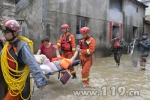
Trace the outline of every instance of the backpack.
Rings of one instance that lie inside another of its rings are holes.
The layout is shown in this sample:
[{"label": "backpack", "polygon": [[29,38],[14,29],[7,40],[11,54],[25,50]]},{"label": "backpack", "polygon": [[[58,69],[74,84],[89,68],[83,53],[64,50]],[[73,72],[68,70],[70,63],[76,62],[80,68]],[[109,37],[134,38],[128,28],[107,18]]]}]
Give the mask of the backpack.
[{"label": "backpack", "polygon": [[[22,92],[21,96],[22,94],[21,99],[24,99],[24,96],[26,99],[26,97],[30,98],[32,91],[33,93],[33,88],[34,88],[31,82],[32,82],[33,78],[31,77],[29,77],[31,76],[26,74],[31,73],[30,72],[30,71],[27,67],[27,65],[25,65],[25,68],[24,68],[26,72],[25,73],[25,74],[22,74],[26,77],[20,79],[27,81],[26,82],[28,83],[25,83],[25,86],[28,86],[26,85],[30,86],[30,87],[29,91],[27,88],[27,90],[25,89],[24,91],[24,87],[21,88],[22,89],[18,91],[22,91]],[[25,37],[21,36],[18,36],[18,39],[25,41],[29,46],[31,50],[32,54],[34,51],[33,46],[33,42],[29,39]],[[6,46],[4,46],[5,52],[7,48],[8,48],[9,44],[9,43],[10,42],[6,42]],[[3,66],[6,66],[4,64],[6,63],[3,63]],[[2,58],[4,59],[3,57],[5,56],[4,54]],[[5,57],[6,60],[8,58]],[[8,84],[12,84],[12,85],[14,84],[10,83]],[[26,91],[29,93],[24,92]],[[15,57],[14,59],[16,60]],[[6,71],[5,68],[4,70]],[[20,87],[21,87],[20,85],[19,89]],[[6,72],[5,73],[6,75]]]},{"label": "backpack", "polygon": [[[34,45],[33,41],[23,36],[18,36],[18,39],[25,41],[29,46],[32,53],[34,54]],[[32,82],[33,82],[33,78],[30,74],[30,78],[26,78],[28,79],[26,80],[30,82],[30,93],[33,93],[34,91],[34,86]]]},{"label": "backpack", "polygon": [[31,51],[34,55],[34,45],[33,47],[34,43],[32,42],[33,41],[23,36],[18,36],[18,39],[25,41],[29,46],[31,50]]}]

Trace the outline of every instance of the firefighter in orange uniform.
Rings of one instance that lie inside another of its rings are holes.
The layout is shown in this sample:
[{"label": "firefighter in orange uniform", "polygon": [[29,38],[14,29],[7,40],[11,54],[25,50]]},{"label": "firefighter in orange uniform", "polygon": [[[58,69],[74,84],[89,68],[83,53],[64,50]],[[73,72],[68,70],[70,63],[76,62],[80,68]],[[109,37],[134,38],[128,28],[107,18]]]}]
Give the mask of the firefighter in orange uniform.
[{"label": "firefighter in orange uniform", "polygon": [[[57,46],[61,48],[62,54],[62,56],[66,58],[70,58],[74,55],[76,46],[75,39],[73,35],[74,34],[69,33],[69,25],[65,24],[64,23],[61,27],[63,34],[64,35],[61,35],[59,40],[58,41]],[[70,72],[72,75],[73,76],[72,79],[76,78],[76,73],[74,67],[70,68],[69,67]],[[63,74],[67,71],[65,70],[61,71],[61,73]]]},{"label": "firefighter in orange uniform", "polygon": [[95,50],[96,46],[96,42],[94,38],[89,35],[90,30],[88,27],[84,27],[80,29],[80,33],[81,33],[83,37],[84,38],[79,41],[80,51],[79,49],[80,53],[80,57],[82,66],[82,79],[84,86],[89,86],[89,75],[90,69],[92,65],[92,63],[94,59],[94,54],[93,54]]}]

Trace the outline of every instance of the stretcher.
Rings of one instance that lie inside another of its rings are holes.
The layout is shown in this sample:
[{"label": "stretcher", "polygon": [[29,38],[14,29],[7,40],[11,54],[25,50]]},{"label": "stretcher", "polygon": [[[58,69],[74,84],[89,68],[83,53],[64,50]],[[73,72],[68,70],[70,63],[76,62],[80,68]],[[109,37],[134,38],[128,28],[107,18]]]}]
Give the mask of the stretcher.
[{"label": "stretcher", "polygon": [[[55,72],[51,72],[51,70],[49,66],[45,65],[40,65],[40,67],[45,75],[51,75],[56,74],[54,73],[61,71],[66,69],[61,68],[61,69]],[[80,60],[76,60],[67,68],[70,68],[78,65],[78,63],[79,65],[81,61]]]}]

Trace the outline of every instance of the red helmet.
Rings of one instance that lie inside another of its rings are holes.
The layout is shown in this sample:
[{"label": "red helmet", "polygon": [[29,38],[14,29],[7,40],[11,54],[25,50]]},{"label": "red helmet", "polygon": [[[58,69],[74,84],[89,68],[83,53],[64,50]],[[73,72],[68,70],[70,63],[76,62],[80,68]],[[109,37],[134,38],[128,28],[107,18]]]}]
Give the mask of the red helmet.
[{"label": "red helmet", "polygon": [[12,19],[7,19],[3,21],[1,26],[2,28],[2,30],[8,30],[12,31],[17,32],[17,33],[21,31],[21,29],[20,25],[16,20]]},{"label": "red helmet", "polygon": [[82,34],[86,34],[90,32],[90,29],[87,27],[82,27],[80,30],[81,35]]},{"label": "red helmet", "polygon": [[63,24],[61,27],[61,29],[69,29],[69,25],[67,24]]}]

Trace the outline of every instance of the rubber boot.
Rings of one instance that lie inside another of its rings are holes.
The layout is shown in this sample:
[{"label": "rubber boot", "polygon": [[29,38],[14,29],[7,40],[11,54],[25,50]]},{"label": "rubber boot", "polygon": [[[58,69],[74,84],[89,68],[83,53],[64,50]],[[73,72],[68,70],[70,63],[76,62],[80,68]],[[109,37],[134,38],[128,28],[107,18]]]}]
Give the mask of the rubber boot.
[{"label": "rubber boot", "polygon": [[119,67],[120,63],[116,63],[116,66]]},{"label": "rubber boot", "polygon": [[134,67],[137,67],[137,65],[138,64],[134,63]]},{"label": "rubber boot", "polygon": [[77,77],[76,78],[76,74],[75,72],[72,76],[72,79],[76,79]]},{"label": "rubber boot", "polygon": [[89,84],[89,80],[85,81],[83,81],[83,87],[85,87],[90,88],[91,86]]},{"label": "rubber boot", "polygon": [[141,66],[141,70],[145,70],[145,66]]}]

